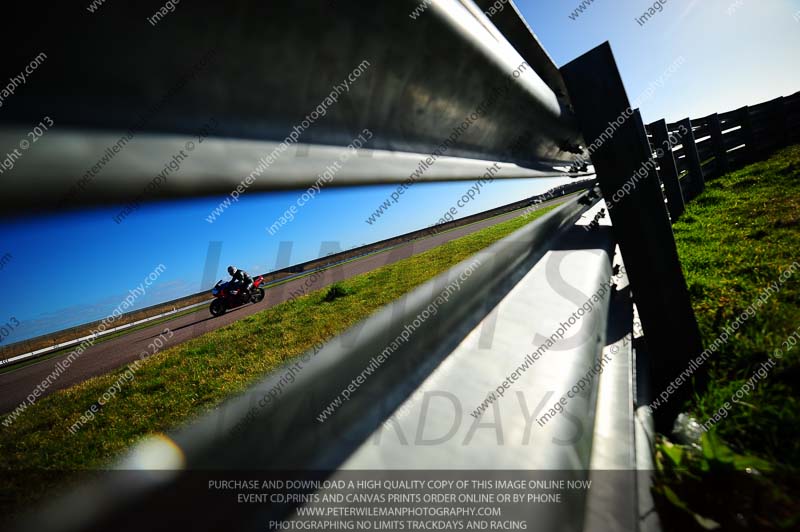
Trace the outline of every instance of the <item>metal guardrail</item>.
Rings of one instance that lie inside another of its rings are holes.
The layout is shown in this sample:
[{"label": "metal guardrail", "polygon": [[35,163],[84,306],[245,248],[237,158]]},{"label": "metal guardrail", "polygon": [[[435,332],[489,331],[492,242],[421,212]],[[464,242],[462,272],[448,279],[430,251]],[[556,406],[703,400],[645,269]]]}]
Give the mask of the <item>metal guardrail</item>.
[{"label": "metal guardrail", "polygon": [[[310,186],[325,162],[335,159],[359,131],[371,130],[375,141],[338,177],[334,185],[401,182],[482,104],[494,106],[484,121],[461,132],[422,180],[471,179],[486,162],[501,162],[500,178],[566,175],[557,168],[571,165],[585,136],[595,138],[630,105],[609,47],[604,45],[557,71],[514,9],[506,10],[495,26],[472,0],[433,0],[425,17],[414,21],[407,14],[420,4],[413,0],[382,3],[367,9],[353,2],[265,4],[244,0],[230,3],[231,14],[208,0],[180,6],[183,14],[139,46],[109,38],[148,10],[140,5],[109,4],[102,23],[90,25],[83,39],[64,38],[77,16],[61,5],[54,8],[59,31],[42,31],[43,39],[56,43],[50,65],[4,118],[0,148],[36,116],[42,101],[53,102],[64,130],[50,134],[14,168],[16,178],[0,201],[6,213],[59,209],[66,194],[76,206],[135,199],[173,150],[181,149],[209,116],[220,122],[217,131],[174,177],[147,199],[227,193],[353,69],[366,60],[369,68],[313,132],[296,145],[304,156],[269,164],[251,187],[253,191]],[[264,519],[289,517],[297,503],[225,507],[211,504],[198,479],[256,471],[266,476],[292,470],[326,479],[344,475],[346,470],[387,465],[391,468],[560,468],[573,478],[586,478],[593,463],[626,464],[632,454],[593,451],[597,386],[585,390],[577,419],[588,432],[562,446],[551,440],[570,417],[553,417],[535,436],[540,457],[526,449],[493,447],[483,437],[475,450],[450,443],[427,449],[366,444],[400,407],[415,408],[414,391],[441,387],[475,401],[519,361],[511,355],[531,346],[523,336],[531,322],[548,324],[576,306],[555,289],[541,293],[554,272],[545,258],[578,251],[591,253],[569,269],[586,294],[605,288],[594,313],[583,317],[592,334],[525,372],[525,390],[551,386],[562,392],[613,343],[630,333],[626,311],[610,336],[608,285],[614,241],[606,228],[574,229],[596,196],[570,202],[422,286],[318,349],[299,356],[304,366],[296,373],[287,366],[183,429],[143,441],[117,463],[117,470],[99,474],[29,517],[21,528],[45,531],[173,529],[175,516],[192,529],[264,529]],[[643,325],[654,345],[654,371],[662,381],[701,346],[658,185],[646,180],[611,212],[615,236],[625,257]],[[198,42],[229,60],[203,65],[168,112],[152,113],[131,145],[103,168],[103,177],[72,196],[70,190],[92,160],[87,153],[108,143],[150,109],[158,107],[183,59],[202,56]],[[603,193],[610,197],[650,155],[640,117],[626,123],[593,156]],[[564,504],[529,508],[524,518],[570,530],[586,529],[585,497]],[[620,391],[618,417],[601,410],[604,428],[632,423],[630,403]],[[480,349],[481,329],[503,333],[483,354]],[[374,369],[345,400],[331,406],[369,366]],[[523,413],[509,421],[512,433],[524,432],[531,418]],[[32,44],[6,47],[15,61],[31,54]],[[74,74],[74,59],[108,67]],[[624,386],[631,359],[614,373]],[[25,181],[35,177],[41,185],[35,194]],[[520,72],[525,57],[535,68]],[[457,278],[459,289],[442,297]],[[639,443],[627,433],[626,445]]]},{"label": "metal guardrail", "polygon": [[[3,214],[136,200],[147,189],[147,200],[229,193],[261,165],[262,169],[248,185],[248,192],[310,187],[329,164],[347,151],[348,144],[361,132],[368,129],[373,136],[359,156],[353,157],[327,186],[404,182],[445,140],[449,143],[435,164],[415,179],[421,181],[472,179],[495,161],[501,163],[496,179],[568,175],[555,167],[570,167],[582,141],[563,95],[559,98],[534,68],[552,81],[555,68],[531,34],[524,53],[536,63],[531,67],[473,2],[436,0],[418,21],[407,16],[418,4],[416,0],[401,0],[365,7],[356,2],[317,4],[290,2],[268,6],[249,0],[224,5],[206,0],[181,5],[180,17],[173,17],[134,44],[115,35],[137,33],[150,8],[145,4],[104,5],[102,15],[87,23],[84,10],[59,5],[33,41],[8,43],[2,76],[47,48],[47,60],[36,72],[36,83],[29,83],[0,116],[0,151],[16,148],[26,137],[28,124],[40,123],[44,101],[54,124],[15,164],[0,201]],[[147,186],[182,149],[188,156],[163,184],[148,190]],[[334,101],[328,99],[343,79],[348,85]],[[265,158],[282,145],[287,149],[264,165]],[[464,124],[483,110],[479,124]],[[81,27],[80,40],[68,34]],[[286,137],[298,131],[293,145]]]},{"label": "metal guardrail", "polygon": [[[236,529],[249,529],[269,519],[286,517],[295,505],[252,505],[223,513],[206,498],[205,483],[216,475],[225,478],[245,470],[266,478],[293,470],[295,474],[334,479],[350,470],[381,469],[458,470],[549,469],[569,472],[570,478],[585,478],[590,465],[593,434],[595,392],[590,391],[573,412],[582,428],[581,437],[567,440],[575,432],[574,417],[557,416],[545,428],[533,431],[531,442],[498,444],[481,434],[472,445],[464,446],[465,425],[448,442],[433,446],[382,440],[378,446],[371,443],[386,421],[402,406],[413,411],[406,417],[394,417],[401,430],[411,434],[419,418],[420,394],[427,390],[456,394],[467,409],[477,405],[531,350],[532,323],[548,337],[575,308],[574,301],[564,300],[552,284],[552,264],[585,294],[602,293],[601,303],[583,319],[590,333],[574,345],[543,356],[518,382],[520,393],[568,390],[598,359],[606,341],[613,241],[606,227],[587,231],[574,225],[593,202],[576,199],[535,221],[409,293],[325,345],[300,356],[303,367],[276,400],[265,400],[295,361],[183,429],[143,441],[117,463],[115,472],[98,473],[95,480],[78,486],[67,495],[31,516],[21,529],[59,532],[108,529],[124,530],[172,528],[174,517],[196,530],[214,530],[221,519]],[[317,419],[334,398],[413,324],[412,339],[399,345],[350,398],[321,422]],[[585,518],[581,497],[565,505],[543,505],[524,518],[541,523],[569,523],[568,529],[579,530]],[[532,422],[520,411],[505,419],[505,434],[515,436]],[[631,320],[618,319],[612,343],[630,333]],[[481,347],[481,337],[487,326],[492,329],[495,341]],[[456,279],[461,283],[445,302],[439,298]],[[423,320],[418,319],[438,299],[441,304]],[[440,427],[443,419],[429,418],[429,426]],[[157,506],[158,520],[152,513]]]}]

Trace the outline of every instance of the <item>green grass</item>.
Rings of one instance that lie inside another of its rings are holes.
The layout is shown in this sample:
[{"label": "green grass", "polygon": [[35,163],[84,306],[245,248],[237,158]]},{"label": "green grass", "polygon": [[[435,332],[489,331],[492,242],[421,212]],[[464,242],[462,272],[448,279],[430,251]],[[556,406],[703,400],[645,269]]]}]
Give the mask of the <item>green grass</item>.
[{"label": "green grass", "polygon": [[347,288],[343,287],[341,283],[333,283],[327,290],[322,300],[325,302],[331,302],[335,300],[348,295]]},{"label": "green grass", "polygon": [[[794,147],[780,152],[769,159],[707,183],[705,192],[688,205],[685,215],[674,225],[676,242],[704,342],[707,346],[772,283],[793,263],[800,259],[800,147]],[[746,400],[731,411],[728,418],[717,424],[720,435],[740,449],[758,454],[776,463],[800,466],[800,352],[799,348],[789,352]],[[738,332],[713,358],[708,366],[710,378],[707,390],[697,396],[692,408],[696,418],[706,421],[751,377],[753,373],[800,325],[800,274],[799,270]]]},{"label": "green grass", "polygon": [[[476,232],[415,256],[338,283],[335,288],[324,289],[244,318],[231,325],[166,350],[142,362],[134,380],[124,385],[115,398],[104,406],[95,419],[73,435],[67,430],[119,377],[128,366],[45,397],[30,407],[9,427],[0,426],[0,452],[5,470],[38,470],[67,471],[99,468],[146,435],[176,428],[214,407],[228,397],[238,394],[286,361],[302,353],[320,341],[345,330],[393,300],[549,211],[551,206]],[[7,498],[13,482],[0,480],[0,488]]]},{"label": "green grass", "polygon": [[[722,465],[715,470],[707,460],[685,448],[689,458],[680,463],[690,475],[667,476],[663,483],[687,500],[693,501],[692,510],[701,514],[705,509],[713,514],[713,504],[699,492],[704,491],[723,502],[732,517],[739,510],[751,522],[742,528],[721,514],[714,516],[728,529],[759,529],[769,522],[769,527],[798,526],[797,517],[786,514],[786,503],[779,494],[782,488],[799,493],[796,481],[788,480],[800,466],[800,347],[789,350],[763,380],[739,403],[732,403],[731,398],[771,356],[800,326],[800,271],[799,267],[797,273],[782,285],[779,292],[768,300],[706,364],[709,375],[707,388],[696,393],[686,409],[703,424],[728,401],[731,406],[726,417],[717,422],[710,434],[731,447],[725,456],[748,456],[741,464],[760,457],[761,470],[774,471],[760,484],[730,460],[710,463]],[[795,262],[800,262],[800,145],[778,152],[768,159],[706,183],[706,191],[688,204],[686,212],[674,226],[676,243],[704,342],[706,347],[772,283]],[[662,464],[673,448],[667,440],[659,447]],[[691,492],[692,476],[707,480]],[[758,504],[741,494],[755,489]],[[723,477],[707,475],[724,471],[725,484],[717,482]]]}]

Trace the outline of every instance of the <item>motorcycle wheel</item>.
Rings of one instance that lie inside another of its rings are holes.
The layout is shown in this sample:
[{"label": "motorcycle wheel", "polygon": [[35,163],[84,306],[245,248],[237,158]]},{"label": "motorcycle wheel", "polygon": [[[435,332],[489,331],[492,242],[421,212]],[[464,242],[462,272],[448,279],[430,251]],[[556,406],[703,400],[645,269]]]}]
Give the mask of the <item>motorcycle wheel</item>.
[{"label": "motorcycle wheel", "polygon": [[211,314],[215,317],[220,316],[224,314],[226,310],[226,308],[222,300],[216,299],[211,304],[209,308]]},{"label": "motorcycle wheel", "polygon": [[259,288],[255,290],[251,296],[251,300],[253,303],[257,303],[263,300],[265,296],[265,292],[263,288]]}]

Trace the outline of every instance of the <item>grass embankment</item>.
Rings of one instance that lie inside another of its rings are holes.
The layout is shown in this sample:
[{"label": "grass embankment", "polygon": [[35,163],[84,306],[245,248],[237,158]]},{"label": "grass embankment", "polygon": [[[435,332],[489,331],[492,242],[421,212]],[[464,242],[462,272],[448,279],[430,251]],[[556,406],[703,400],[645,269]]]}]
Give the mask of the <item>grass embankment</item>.
[{"label": "grass embankment", "polygon": [[[678,250],[705,345],[709,346],[772,284],[778,282],[779,291],[770,297],[706,363],[710,378],[707,388],[696,395],[687,409],[702,425],[717,416],[718,421],[705,432],[699,447],[672,445],[665,437],[657,448],[662,482],[657,489],[677,507],[684,506],[692,510],[666,516],[666,530],[697,527],[700,520],[691,514],[713,519],[724,530],[796,530],[800,525],[800,515],[796,501],[800,491],[797,475],[800,463],[800,348],[788,340],[800,327],[800,268],[781,285],[778,278],[796,262],[800,262],[800,145],[782,150],[766,160],[707,183],[705,192],[692,202],[674,228]],[[757,373],[765,362],[769,371]]]},{"label": "grass embankment", "polygon": [[[147,434],[168,431],[196,417],[231,396],[239,393],[286,361],[304,352],[317,343],[345,330],[393,300],[549,211],[551,206],[490,227],[415,256],[338,283],[346,296],[326,299],[324,289],[281,304],[238,321],[231,325],[161,352],[141,362],[134,379],[123,386],[115,398],[104,406],[94,419],[73,435],[68,429],[126,370],[128,366],[43,398],[29,408],[9,427],[0,426],[0,452],[5,470],[35,470],[70,471],[103,467],[114,457]],[[0,480],[0,489],[8,494],[9,485]]]}]

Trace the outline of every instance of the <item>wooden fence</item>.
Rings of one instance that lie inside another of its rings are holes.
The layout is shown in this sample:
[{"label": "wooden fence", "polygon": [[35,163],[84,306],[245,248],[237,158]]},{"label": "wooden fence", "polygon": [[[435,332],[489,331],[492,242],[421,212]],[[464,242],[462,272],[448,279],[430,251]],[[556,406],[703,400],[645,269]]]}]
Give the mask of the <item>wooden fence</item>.
[{"label": "wooden fence", "polygon": [[[762,159],[775,150],[788,145],[800,142],[800,92],[787,97],[781,97],[759,104],[696,119],[687,118],[674,123],[666,123],[662,120],[651,123],[646,128],[651,147],[655,151],[671,138],[677,141],[671,150],[657,151],[656,162],[666,190],[671,176],[677,177],[684,201],[690,200],[702,191],[706,180],[712,179],[750,163]],[[674,220],[682,211],[682,206],[676,206],[677,201],[673,200],[670,210]],[[671,191],[665,190],[669,201]]]}]

